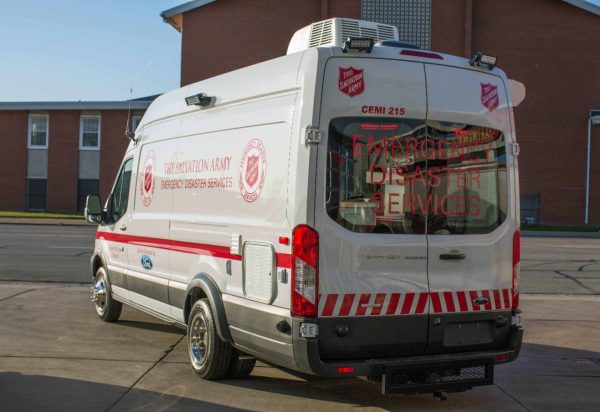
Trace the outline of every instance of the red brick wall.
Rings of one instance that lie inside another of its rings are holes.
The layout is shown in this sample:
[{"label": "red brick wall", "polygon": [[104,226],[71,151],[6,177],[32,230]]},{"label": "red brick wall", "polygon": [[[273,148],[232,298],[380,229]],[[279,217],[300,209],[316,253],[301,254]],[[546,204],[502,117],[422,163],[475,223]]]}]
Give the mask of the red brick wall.
[{"label": "red brick wall", "polygon": [[101,200],[103,204],[109,194],[117,174],[129,141],[125,136],[125,127],[127,119],[127,111],[119,110],[105,111],[101,113],[102,131],[100,161],[100,181],[99,183]]},{"label": "red brick wall", "polygon": [[[524,83],[527,89],[527,98],[515,111],[518,138],[521,145],[520,167],[522,196],[541,192],[541,222],[551,224],[582,224],[584,216],[586,135],[588,111],[592,108],[600,108],[600,21],[598,16],[557,0],[474,0],[472,20],[472,49],[499,55],[499,66],[512,78]],[[433,0],[432,23],[432,49],[462,55],[464,50],[464,24],[465,0]],[[592,196],[591,223],[600,225],[600,195]],[[592,178],[592,193],[600,191],[600,170],[595,166]],[[600,163],[600,150],[596,146],[591,163]],[[595,136],[600,135],[595,129]]]},{"label": "red brick wall", "polygon": [[77,209],[77,191],[79,159],[79,137],[80,111],[51,111],[49,117],[48,171],[47,190],[47,211],[72,212]]},{"label": "red brick wall", "polygon": [[0,210],[21,210],[25,208],[26,202],[27,146],[28,118],[28,113],[19,111],[9,111],[5,112],[0,112],[0,149],[3,154],[0,164]]},{"label": "red brick wall", "polygon": [[[181,85],[185,85],[233,70],[280,56],[285,55],[289,41],[295,31],[315,21],[323,20],[322,2],[318,0],[303,1],[291,0],[222,0],[186,13],[183,15]],[[328,17],[360,17],[360,0],[327,0]]]}]

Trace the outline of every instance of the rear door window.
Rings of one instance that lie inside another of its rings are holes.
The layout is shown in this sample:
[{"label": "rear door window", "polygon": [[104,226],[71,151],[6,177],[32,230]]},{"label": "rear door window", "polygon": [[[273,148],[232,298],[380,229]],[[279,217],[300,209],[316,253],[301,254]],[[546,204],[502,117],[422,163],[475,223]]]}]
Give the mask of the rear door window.
[{"label": "rear door window", "polygon": [[426,234],[426,160],[424,156],[427,150],[420,150],[426,143],[426,128],[424,120],[373,118],[364,118],[338,118],[331,121],[329,131],[326,185],[326,209],[329,216],[339,224],[352,231],[363,233],[393,233]]},{"label": "rear door window", "polygon": [[500,131],[485,127],[451,123],[406,119],[344,117],[331,120],[329,130],[325,203],[328,215],[340,225],[353,232],[391,234],[466,234],[491,232],[506,219],[508,194],[504,135]]},{"label": "rear door window", "polygon": [[505,142],[504,136],[500,131],[486,127],[436,122],[430,122],[428,129],[430,152],[428,157],[429,197],[428,223],[427,230],[428,234],[479,234],[491,232],[507,219],[508,195]]}]

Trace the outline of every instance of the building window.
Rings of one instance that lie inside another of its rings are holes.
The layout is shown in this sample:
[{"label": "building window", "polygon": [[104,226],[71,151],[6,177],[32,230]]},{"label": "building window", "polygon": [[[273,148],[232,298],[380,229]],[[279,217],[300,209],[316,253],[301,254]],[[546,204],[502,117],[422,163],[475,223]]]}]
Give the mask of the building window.
[{"label": "building window", "polygon": [[430,49],[431,45],[430,37],[431,29],[431,0],[362,0],[362,5],[361,14],[363,19],[380,23],[394,25],[398,28],[399,34],[399,39],[419,46],[424,49]]},{"label": "building window", "polygon": [[142,116],[133,116],[132,119],[131,123],[132,125],[131,131],[135,132],[137,129],[142,120]]},{"label": "building window", "polygon": [[47,179],[28,179],[27,190],[27,208],[30,210],[38,210],[36,211],[46,210],[46,193]]},{"label": "building window", "polygon": [[48,146],[48,115],[29,115],[28,140],[28,148],[41,148],[46,149]]},{"label": "building window", "polygon": [[78,179],[78,211],[82,212],[85,207],[87,196],[91,194],[95,195],[99,195],[99,179]]},{"label": "building window", "polygon": [[86,116],[81,116],[80,125],[80,150],[98,150],[100,147],[100,116],[84,115]]}]

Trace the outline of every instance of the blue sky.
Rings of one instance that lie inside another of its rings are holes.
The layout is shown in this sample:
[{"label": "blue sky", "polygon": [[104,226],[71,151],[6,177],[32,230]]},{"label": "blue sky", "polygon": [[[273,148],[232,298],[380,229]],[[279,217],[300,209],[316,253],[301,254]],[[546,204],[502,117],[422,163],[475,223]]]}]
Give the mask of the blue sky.
[{"label": "blue sky", "polygon": [[3,0],[0,12],[0,101],[61,100],[128,100],[132,76],[135,72],[133,98],[156,94],[179,87],[180,75],[180,33],[161,20],[160,12],[185,2],[184,0]]}]

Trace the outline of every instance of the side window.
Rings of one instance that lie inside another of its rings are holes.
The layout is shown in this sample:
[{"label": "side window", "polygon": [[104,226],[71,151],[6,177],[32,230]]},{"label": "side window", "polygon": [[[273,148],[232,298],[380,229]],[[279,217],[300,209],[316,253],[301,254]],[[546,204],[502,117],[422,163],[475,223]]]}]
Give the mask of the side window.
[{"label": "side window", "polygon": [[109,210],[110,216],[110,220],[114,222],[118,221],[127,211],[129,191],[131,179],[133,159],[128,159],[121,168],[111,199],[111,204]]}]

